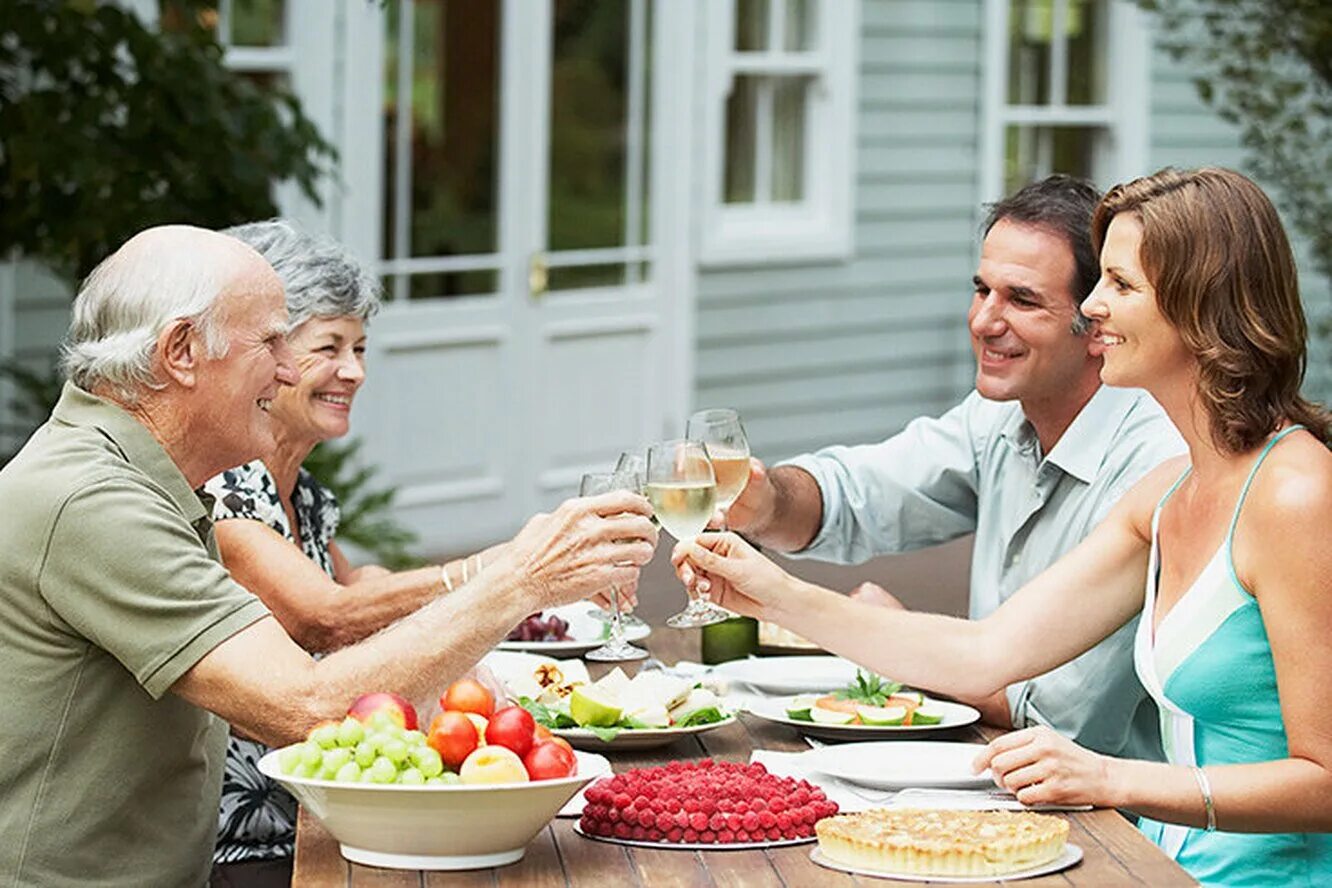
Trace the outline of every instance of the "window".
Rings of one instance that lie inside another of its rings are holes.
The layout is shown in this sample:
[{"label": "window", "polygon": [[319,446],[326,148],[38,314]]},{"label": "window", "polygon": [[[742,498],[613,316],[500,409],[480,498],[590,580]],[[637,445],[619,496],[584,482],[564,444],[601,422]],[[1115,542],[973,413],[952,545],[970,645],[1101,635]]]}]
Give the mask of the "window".
[{"label": "window", "polygon": [[851,0],[734,0],[707,4],[704,144],[701,261],[711,264],[741,264],[750,262],[844,258],[852,251],[852,189],[855,165],[855,96],[859,5]]},{"label": "window", "polygon": [[1103,187],[1145,172],[1147,137],[1147,107],[1148,45],[1139,11],[1128,0],[986,0],[985,102],[983,131],[982,198],[991,201],[1052,173],[1068,173],[1093,180]]}]

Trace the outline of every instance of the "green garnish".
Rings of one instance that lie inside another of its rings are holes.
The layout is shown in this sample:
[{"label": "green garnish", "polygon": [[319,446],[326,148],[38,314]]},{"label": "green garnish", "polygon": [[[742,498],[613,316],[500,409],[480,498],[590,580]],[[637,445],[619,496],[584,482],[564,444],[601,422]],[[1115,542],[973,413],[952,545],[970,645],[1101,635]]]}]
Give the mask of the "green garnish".
[{"label": "green garnish", "polygon": [[834,694],[835,698],[872,706],[883,706],[889,697],[901,689],[902,685],[897,682],[890,682],[877,675],[857,670],[856,680]]},{"label": "green garnish", "polygon": [[527,697],[521,697],[518,703],[532,715],[537,724],[550,729],[577,727],[577,723],[571,715],[556,708],[547,706]]},{"label": "green garnish", "polygon": [[709,724],[722,721],[725,717],[718,707],[710,706],[692,712],[676,725],[679,727],[686,727]]}]

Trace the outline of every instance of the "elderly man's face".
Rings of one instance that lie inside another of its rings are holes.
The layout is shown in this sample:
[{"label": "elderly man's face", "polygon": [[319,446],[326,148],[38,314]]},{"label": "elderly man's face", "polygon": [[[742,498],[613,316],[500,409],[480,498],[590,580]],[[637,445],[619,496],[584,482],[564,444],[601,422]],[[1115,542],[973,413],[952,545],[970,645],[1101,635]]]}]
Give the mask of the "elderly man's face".
[{"label": "elderly man's face", "polygon": [[268,411],[281,386],[294,384],[298,378],[286,337],[287,312],[281,281],[256,255],[254,266],[237,276],[218,301],[218,324],[229,346],[226,356],[206,359],[197,393],[199,410],[206,416],[220,460],[228,467],[255,459],[273,448],[273,424]]}]

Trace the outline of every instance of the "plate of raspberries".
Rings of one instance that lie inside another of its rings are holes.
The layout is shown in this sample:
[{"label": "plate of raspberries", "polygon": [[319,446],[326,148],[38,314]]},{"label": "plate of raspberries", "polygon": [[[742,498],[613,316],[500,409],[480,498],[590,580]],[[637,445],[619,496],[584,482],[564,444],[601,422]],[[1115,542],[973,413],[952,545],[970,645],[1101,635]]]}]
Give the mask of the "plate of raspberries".
[{"label": "plate of raspberries", "polygon": [[761,764],[722,762],[706,759],[695,762],[674,762],[661,766],[635,769],[595,782],[585,790],[586,805],[575,830],[590,839],[644,847],[717,850],[761,848],[809,842],[815,840],[814,824],[838,812],[838,805],[828,799],[822,790],[807,781],[773,775]]}]

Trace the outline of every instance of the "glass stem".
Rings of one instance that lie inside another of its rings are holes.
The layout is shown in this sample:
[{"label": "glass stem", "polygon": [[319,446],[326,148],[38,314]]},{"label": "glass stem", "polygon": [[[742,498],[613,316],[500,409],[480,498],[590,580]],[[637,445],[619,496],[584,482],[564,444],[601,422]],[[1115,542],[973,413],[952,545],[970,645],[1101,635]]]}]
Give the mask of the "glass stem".
[{"label": "glass stem", "polygon": [[620,609],[618,598],[618,589],[614,584],[611,588],[611,640],[619,644],[623,639],[623,633]]}]

